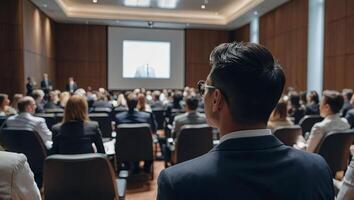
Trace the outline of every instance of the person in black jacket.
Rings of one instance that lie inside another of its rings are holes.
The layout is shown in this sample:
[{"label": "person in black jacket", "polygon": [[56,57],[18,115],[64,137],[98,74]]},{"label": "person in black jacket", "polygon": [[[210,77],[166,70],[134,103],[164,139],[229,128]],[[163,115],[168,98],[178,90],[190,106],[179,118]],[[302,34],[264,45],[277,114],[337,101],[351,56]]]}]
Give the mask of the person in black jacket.
[{"label": "person in black jacket", "polygon": [[63,122],[54,126],[53,127],[53,146],[51,150],[51,154],[81,154],[98,152],[99,153],[105,153],[100,130],[97,122],[89,121],[88,114],[88,107],[86,99],[83,96],[73,95],[68,101],[66,105],[64,113]]}]

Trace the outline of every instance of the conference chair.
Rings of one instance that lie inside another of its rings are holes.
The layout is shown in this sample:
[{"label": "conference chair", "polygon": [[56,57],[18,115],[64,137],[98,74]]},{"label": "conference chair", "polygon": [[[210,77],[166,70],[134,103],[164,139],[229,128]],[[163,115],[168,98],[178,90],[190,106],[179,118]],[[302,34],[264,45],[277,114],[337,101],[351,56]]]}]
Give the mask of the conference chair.
[{"label": "conference chair", "polygon": [[157,130],[161,130],[164,129],[164,125],[165,119],[164,114],[165,116],[165,111],[166,110],[162,109],[158,108],[160,109],[152,109],[152,112],[157,123]]},{"label": "conference chair", "polygon": [[310,132],[314,124],[322,121],[323,119],[324,118],[319,115],[307,115],[305,116],[300,120],[299,125],[301,126],[302,130],[303,136],[305,136],[305,134]]},{"label": "conference chair", "polygon": [[7,116],[0,116],[0,127],[2,127],[2,126],[7,119]]},{"label": "conference chair", "polygon": [[1,146],[3,146],[6,151],[14,152],[18,153],[22,153],[26,156],[31,169],[34,174],[34,177],[38,187],[41,188],[42,184],[42,180],[43,166],[44,160],[47,156],[47,151],[45,146],[43,142],[38,133],[30,129],[7,128],[3,128],[0,133],[0,138]]},{"label": "conference chair", "polygon": [[344,131],[335,131],[327,133],[322,139],[319,144],[315,150],[315,152],[321,155],[326,161],[332,172],[333,178],[338,171],[345,171],[349,163],[350,150],[350,146],[351,146],[354,140],[354,130],[346,130]]},{"label": "conference chair", "polygon": [[302,130],[300,126],[296,125],[292,126],[286,127],[280,127],[276,129],[275,130],[273,134],[276,137],[287,146],[292,146],[297,143],[298,137],[302,135]]},{"label": "conference chair", "polygon": [[62,122],[63,121],[64,113],[57,113],[56,112],[55,117],[57,121],[58,122]]},{"label": "conference chair", "polygon": [[[179,163],[195,158],[204,154],[211,150],[213,146],[213,132],[212,127],[206,124],[201,124],[197,125],[186,125],[182,126],[179,134],[174,145],[170,146],[170,149],[172,153],[170,164],[175,164]],[[165,166],[168,166],[168,163],[165,163]]]},{"label": "conference chair", "polygon": [[105,154],[78,154],[76,155],[53,155],[46,158],[44,165],[44,200],[77,200],[81,199],[90,200],[116,200],[125,198],[126,184],[126,179],[116,179],[114,171]]},{"label": "conference chair", "polygon": [[[121,124],[117,126],[116,142],[115,147],[116,156],[118,169],[119,170],[122,163],[125,162],[144,161],[153,161],[153,149],[152,132],[149,124],[145,123],[138,124]],[[150,178],[153,179],[153,162],[152,162]]]},{"label": "conference chair", "polygon": [[107,107],[93,107],[91,111],[91,113],[105,113],[110,114],[112,111],[112,109]]},{"label": "conference chair", "polygon": [[111,119],[108,113],[91,113],[90,112],[89,117],[92,121],[96,121],[100,124],[99,125],[102,135],[103,138],[112,138],[112,124]]},{"label": "conference chair", "polygon": [[58,122],[56,118],[54,113],[39,113],[35,114],[35,116],[44,118],[46,122],[46,124],[48,128],[48,129],[52,130],[53,125],[57,124]]}]

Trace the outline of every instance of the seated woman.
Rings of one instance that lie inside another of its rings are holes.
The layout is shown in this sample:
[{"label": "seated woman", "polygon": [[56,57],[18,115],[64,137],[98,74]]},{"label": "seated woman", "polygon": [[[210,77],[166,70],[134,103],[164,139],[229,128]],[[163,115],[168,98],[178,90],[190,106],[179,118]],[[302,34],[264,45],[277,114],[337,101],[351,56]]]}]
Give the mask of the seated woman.
[{"label": "seated woman", "polygon": [[[54,126],[53,127],[53,146],[51,152],[53,154],[77,154],[92,153],[96,152],[100,153],[105,153],[100,130],[97,122],[89,121],[88,114],[88,106],[85,97],[74,95],[70,97],[65,107],[64,113],[63,122]],[[94,144],[97,150],[96,151],[92,144]]]},{"label": "seated woman", "polygon": [[287,113],[287,102],[281,98],[271,114],[270,118],[268,122],[268,128],[270,128],[274,133],[274,130],[280,127],[292,126],[293,124],[293,122],[288,118]]},{"label": "seated woman", "polygon": [[13,108],[10,106],[10,101],[7,94],[0,94],[0,116],[6,116],[13,115],[17,114],[17,111]]}]

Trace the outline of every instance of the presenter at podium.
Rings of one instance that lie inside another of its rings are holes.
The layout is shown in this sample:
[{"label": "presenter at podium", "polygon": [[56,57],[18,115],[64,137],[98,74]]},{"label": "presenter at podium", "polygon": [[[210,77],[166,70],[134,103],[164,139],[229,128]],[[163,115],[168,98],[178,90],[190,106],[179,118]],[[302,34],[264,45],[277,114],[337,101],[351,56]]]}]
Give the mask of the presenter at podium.
[{"label": "presenter at podium", "polygon": [[135,76],[133,77],[138,78],[154,78],[156,77],[155,72],[155,71],[154,67],[149,65],[150,64],[145,64],[143,65],[138,67],[135,72]]}]

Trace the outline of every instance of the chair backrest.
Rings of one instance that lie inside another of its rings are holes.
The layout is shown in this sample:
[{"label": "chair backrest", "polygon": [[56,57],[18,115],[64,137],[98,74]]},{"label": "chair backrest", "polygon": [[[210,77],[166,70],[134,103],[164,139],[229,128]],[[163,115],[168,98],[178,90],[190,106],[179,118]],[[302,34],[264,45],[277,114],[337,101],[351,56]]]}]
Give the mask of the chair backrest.
[{"label": "chair backrest", "polygon": [[165,116],[164,117],[165,113],[165,110],[163,109],[152,109],[152,112],[154,116],[157,123],[157,130],[160,130],[164,128]]},{"label": "chair backrest", "polygon": [[44,169],[44,196],[46,200],[60,200],[64,199],[68,200],[87,199],[96,199],[109,200],[118,199],[118,195],[114,172],[112,167],[104,154],[81,154],[79,155],[54,155],[50,156],[45,160]]},{"label": "chair backrest", "polygon": [[35,115],[35,116],[44,118],[46,122],[47,127],[51,130],[52,130],[52,126],[58,123],[57,118],[56,118],[54,113],[38,113],[36,114]]},{"label": "chair backrest", "polygon": [[64,109],[62,108],[55,108],[51,109],[45,109],[45,113],[55,113],[53,114],[58,113],[63,113],[64,111]]},{"label": "chair backrest", "polygon": [[319,115],[307,115],[305,116],[300,120],[299,125],[301,126],[303,134],[304,134],[311,131],[312,128],[314,124],[322,121],[323,119],[324,118]]},{"label": "chair backrest", "polygon": [[354,130],[346,130],[344,131],[335,131],[327,133],[322,139],[315,151],[317,153],[321,155],[326,161],[332,171],[334,176],[337,171],[343,171],[347,168],[349,160],[350,152],[350,147],[352,144],[354,140]]},{"label": "chair backrest", "polygon": [[7,119],[7,116],[0,116],[0,127],[2,127],[2,126]]},{"label": "chair backrest", "polygon": [[105,113],[110,114],[112,111],[112,109],[107,107],[93,107],[91,112],[94,113]]},{"label": "chair backrest", "polygon": [[116,139],[116,144],[115,148],[118,162],[127,161],[153,160],[153,150],[152,133],[149,124],[143,123],[138,124],[122,124],[118,125],[116,132],[117,132]]},{"label": "chair backrest", "polygon": [[111,119],[109,115],[110,114],[104,113],[91,113],[90,112],[89,117],[92,121],[96,121],[100,124],[99,125],[102,135],[102,137],[109,138],[113,137],[112,136],[112,124]]},{"label": "chair backrest", "polygon": [[62,122],[64,115],[64,113],[56,113],[55,115],[57,122]]},{"label": "chair backrest", "polygon": [[189,160],[202,155],[208,152],[213,146],[213,137],[212,128],[206,124],[201,124],[197,125],[185,125],[181,127],[180,133],[177,139],[176,146],[176,163],[185,162],[183,161]]},{"label": "chair backrest", "polygon": [[30,129],[7,128],[3,128],[0,133],[0,142],[4,149],[11,152],[22,153],[26,156],[31,169],[33,172],[38,186],[41,187],[42,178],[43,166],[44,161],[47,156],[47,151],[45,146],[42,140],[38,134],[34,131]]},{"label": "chair backrest", "polygon": [[275,130],[273,134],[276,137],[287,146],[293,146],[297,141],[299,136],[302,135],[302,130],[300,126],[296,125],[292,126],[286,127],[280,127],[276,129]]}]

